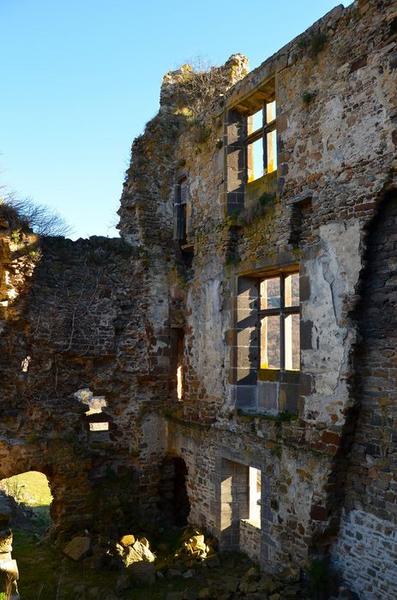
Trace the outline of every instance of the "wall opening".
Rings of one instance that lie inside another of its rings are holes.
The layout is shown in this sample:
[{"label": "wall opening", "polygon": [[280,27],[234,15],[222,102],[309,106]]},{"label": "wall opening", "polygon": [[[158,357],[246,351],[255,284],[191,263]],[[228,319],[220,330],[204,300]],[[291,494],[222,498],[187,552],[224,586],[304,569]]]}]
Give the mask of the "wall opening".
[{"label": "wall opening", "polygon": [[184,460],[179,457],[168,457],[163,462],[161,469],[159,493],[159,509],[167,520],[173,525],[180,527],[185,527],[188,523],[188,518],[190,511],[190,504],[187,491],[187,477],[188,471]]},{"label": "wall opening", "polygon": [[41,535],[45,533],[51,525],[50,508],[53,499],[48,480],[45,474],[37,471],[29,471],[4,479],[0,481],[0,501],[6,512],[9,515],[10,525],[13,529],[18,531],[24,529]]},{"label": "wall opening", "polygon": [[[47,591],[47,564],[50,551],[47,536],[52,523],[50,512],[53,498],[47,477],[44,473],[36,471],[29,471],[0,480],[0,533],[1,543],[0,566],[0,598],[6,598],[15,599],[20,598],[19,590],[22,598],[48,598]],[[38,563],[38,556],[44,554],[46,563],[39,568]],[[40,543],[45,539],[45,543]]]},{"label": "wall opening", "polygon": [[88,388],[82,388],[75,393],[74,397],[88,407],[86,413],[89,433],[94,435],[97,434],[102,435],[102,437],[108,437],[110,425],[107,415],[102,410],[107,407],[107,402],[104,396],[94,396],[93,392]]},{"label": "wall opening", "polygon": [[260,557],[261,535],[261,517],[262,491],[261,470],[255,467],[223,459],[221,473],[220,506],[220,519],[221,541],[222,547],[226,550],[240,551],[245,553],[253,560],[257,561]]},{"label": "wall opening", "polygon": [[181,328],[171,328],[171,363],[172,377],[174,380],[175,389],[174,394],[176,393],[176,398],[179,402],[183,401],[184,393],[184,330]]},{"label": "wall opening", "polygon": [[254,467],[249,467],[249,516],[248,520],[254,527],[261,528],[261,471]]}]

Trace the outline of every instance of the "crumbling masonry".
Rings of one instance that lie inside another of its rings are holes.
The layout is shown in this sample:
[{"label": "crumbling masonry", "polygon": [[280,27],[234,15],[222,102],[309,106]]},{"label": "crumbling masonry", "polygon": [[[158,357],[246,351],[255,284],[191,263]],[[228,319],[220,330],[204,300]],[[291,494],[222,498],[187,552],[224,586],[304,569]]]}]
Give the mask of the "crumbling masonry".
[{"label": "crumbling masonry", "polygon": [[[347,8],[337,7],[249,74],[245,57],[234,55],[223,66],[200,74],[185,66],[164,76],[159,113],[134,142],[119,210],[121,240],[37,240],[27,232],[11,230],[4,218],[0,224],[1,368],[0,478],[33,469],[48,475],[54,497],[53,521],[59,535],[69,530],[119,528],[133,519],[184,518],[215,533],[224,549],[241,549],[267,570],[274,573],[288,566],[305,569],[315,557],[326,558],[359,598],[397,598],[397,177],[397,6],[394,0],[359,0]],[[101,413],[88,414],[77,392],[88,389],[106,402]]]}]

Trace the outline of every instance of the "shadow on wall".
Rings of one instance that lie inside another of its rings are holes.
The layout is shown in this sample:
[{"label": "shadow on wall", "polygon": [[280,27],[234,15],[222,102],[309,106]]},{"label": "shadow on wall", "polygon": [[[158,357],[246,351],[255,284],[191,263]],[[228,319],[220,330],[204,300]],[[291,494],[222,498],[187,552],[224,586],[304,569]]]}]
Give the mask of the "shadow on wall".
[{"label": "shadow on wall", "polygon": [[159,510],[169,522],[178,527],[185,527],[188,523],[188,518],[190,511],[190,505],[186,486],[187,474],[188,473],[186,465],[183,459],[179,457],[166,457],[163,462],[160,469],[159,504]]}]

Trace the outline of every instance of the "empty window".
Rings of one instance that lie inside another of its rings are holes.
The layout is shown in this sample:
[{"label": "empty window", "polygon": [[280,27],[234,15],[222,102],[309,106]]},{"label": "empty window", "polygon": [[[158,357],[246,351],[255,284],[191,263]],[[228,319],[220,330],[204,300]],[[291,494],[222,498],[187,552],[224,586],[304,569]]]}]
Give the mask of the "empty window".
[{"label": "empty window", "polygon": [[89,425],[89,430],[93,432],[100,431],[108,431],[109,429],[109,423],[107,422],[90,422]]},{"label": "empty window", "polygon": [[276,100],[264,102],[259,110],[247,117],[247,136],[246,141],[247,163],[247,182],[253,181],[265,175],[276,171],[277,167],[277,142],[276,119]]},{"label": "empty window", "polygon": [[182,366],[180,363],[177,368],[177,397],[179,401],[181,401],[183,397],[183,371]]},{"label": "empty window", "polygon": [[171,360],[170,366],[173,376],[176,394],[176,398],[178,401],[182,401],[184,396],[184,332],[182,328],[171,328],[170,334]]},{"label": "empty window", "polygon": [[87,405],[88,409],[85,413],[88,421],[88,427],[90,432],[109,432],[109,421],[105,421],[106,417],[102,410],[107,406],[107,402],[104,396],[94,396],[89,388],[82,388],[75,393],[74,397],[83,404]]},{"label": "empty window", "polygon": [[291,273],[265,278],[259,281],[259,309],[260,347],[260,369],[272,369],[284,371],[298,371],[300,367],[300,318],[299,295],[299,273]]},{"label": "empty window", "polygon": [[[220,520],[221,542],[224,549],[245,552],[250,558],[256,562],[260,559],[262,543],[261,526],[262,484],[261,469],[226,459],[222,459],[221,463],[220,492]],[[263,507],[267,506],[268,500],[264,479]]]},{"label": "empty window", "polygon": [[261,471],[258,469],[253,467],[249,467],[249,522],[256,527],[261,528]]}]

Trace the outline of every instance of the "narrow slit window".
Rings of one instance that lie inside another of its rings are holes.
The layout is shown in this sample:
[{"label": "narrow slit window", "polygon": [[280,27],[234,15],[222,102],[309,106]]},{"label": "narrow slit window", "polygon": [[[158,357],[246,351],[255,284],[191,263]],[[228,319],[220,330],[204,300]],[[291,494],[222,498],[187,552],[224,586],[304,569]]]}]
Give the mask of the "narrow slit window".
[{"label": "narrow slit window", "polygon": [[182,401],[183,395],[183,369],[181,364],[179,364],[177,368],[177,397],[179,401]]},{"label": "narrow slit window", "polygon": [[109,423],[107,422],[93,422],[89,423],[89,430],[93,432],[102,431],[109,431]]},{"label": "narrow slit window", "polygon": [[250,466],[249,469],[249,521],[254,527],[261,528],[261,471],[258,469]]},{"label": "narrow slit window", "polygon": [[181,403],[184,398],[184,331],[180,328],[172,329],[172,336],[171,341],[173,361],[173,368],[175,379],[176,400]]}]

